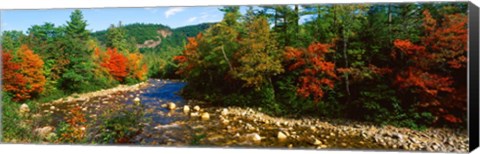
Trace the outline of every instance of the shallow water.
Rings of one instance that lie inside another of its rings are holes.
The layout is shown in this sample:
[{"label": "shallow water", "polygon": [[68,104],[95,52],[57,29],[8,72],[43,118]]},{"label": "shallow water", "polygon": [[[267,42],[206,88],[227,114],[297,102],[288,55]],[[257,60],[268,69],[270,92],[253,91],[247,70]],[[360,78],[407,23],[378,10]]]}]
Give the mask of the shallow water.
[{"label": "shallow water", "polygon": [[[115,108],[118,104],[133,105],[133,98],[139,97],[145,114],[143,118],[148,119],[148,123],[138,124],[143,126],[142,132],[127,142],[131,144],[150,145],[177,146],[210,146],[233,147],[256,147],[285,148],[290,145],[296,148],[315,148],[319,145],[312,145],[311,140],[311,136],[322,142],[323,148],[346,149],[383,149],[386,148],[369,140],[365,140],[358,134],[340,134],[327,129],[320,129],[317,131],[312,131],[308,127],[300,126],[277,126],[274,124],[267,124],[255,121],[251,118],[232,115],[225,117],[231,121],[229,124],[223,124],[218,113],[214,107],[203,109],[210,114],[210,120],[204,121],[197,117],[191,117],[187,114],[183,113],[183,107],[187,102],[177,94],[187,83],[167,80],[150,79],[148,82],[149,86],[138,91],[124,92],[120,92],[107,96],[93,98],[86,102],[80,102],[58,105],[55,107],[60,108],[59,112],[55,111],[53,115],[54,119],[51,124],[55,125],[61,121],[70,108],[77,105],[83,108],[88,108],[85,112],[88,117],[87,119],[93,125],[101,124],[102,119],[97,119],[107,108]],[[286,131],[299,137],[290,138],[285,141],[279,141],[276,136],[279,131]],[[259,142],[255,142],[247,137],[254,133],[259,134],[263,139]],[[170,102],[176,103],[177,109],[173,111],[161,106]],[[253,128],[245,128],[246,124]],[[48,105],[42,109],[48,110]]]}]

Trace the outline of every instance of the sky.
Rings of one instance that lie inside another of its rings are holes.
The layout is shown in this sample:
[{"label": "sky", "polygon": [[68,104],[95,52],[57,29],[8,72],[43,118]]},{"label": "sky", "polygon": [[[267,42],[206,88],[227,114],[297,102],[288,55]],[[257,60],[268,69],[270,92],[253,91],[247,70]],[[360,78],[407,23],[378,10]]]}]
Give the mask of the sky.
[{"label": "sky", "polygon": [[[173,28],[209,22],[217,22],[222,20],[223,16],[223,12],[220,11],[221,6],[215,7],[214,6],[208,7],[203,6],[201,7],[162,7],[140,8],[107,8],[85,9],[79,9],[82,11],[84,18],[87,22],[87,29],[93,32],[107,29],[112,24],[116,25],[121,21],[123,25],[134,23],[149,23],[166,25]],[[70,15],[73,9],[45,9],[41,10],[4,10],[0,12],[1,22],[1,31],[17,30],[26,33],[31,26],[35,25],[42,25],[47,22],[53,23],[56,26],[66,25],[66,22],[70,20]],[[242,14],[246,14],[247,7],[243,6],[239,9]],[[300,20],[301,23],[307,19],[305,17]]]},{"label": "sky", "polygon": [[[157,7],[153,8],[111,8],[89,9],[80,9],[82,12],[85,20],[87,20],[87,29],[93,32],[107,29],[112,24],[118,24],[120,20],[123,25],[134,23],[149,23],[162,24],[174,28],[208,22],[219,22],[223,17],[223,12],[219,11],[219,7]],[[25,32],[33,25],[41,25],[48,21],[56,25],[54,26],[66,25],[66,22],[70,20],[70,15],[73,9],[50,9],[46,10],[5,10],[0,12],[1,20],[1,31],[13,30],[17,30]]]}]

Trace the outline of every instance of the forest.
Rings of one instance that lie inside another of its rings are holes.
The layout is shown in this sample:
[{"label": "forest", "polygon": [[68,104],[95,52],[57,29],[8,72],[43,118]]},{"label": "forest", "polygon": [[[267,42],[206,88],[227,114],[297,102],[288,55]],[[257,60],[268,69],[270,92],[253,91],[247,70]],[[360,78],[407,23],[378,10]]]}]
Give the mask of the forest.
[{"label": "forest", "polygon": [[[244,14],[238,6],[228,6],[221,9],[224,15],[219,23],[207,23],[177,28],[171,28],[160,23],[112,24],[107,30],[91,32],[86,29],[87,23],[80,10],[73,11],[66,25],[58,26],[48,22],[42,25],[34,25],[25,33],[18,31],[3,31],[2,36],[2,67],[3,139],[26,138],[17,136],[26,130],[18,129],[22,119],[19,109],[24,102],[35,111],[41,104],[72,95],[112,88],[120,84],[132,85],[144,82],[151,78],[179,80],[187,84],[179,93],[184,99],[203,101],[215,106],[226,107],[232,106],[258,108],[267,115],[285,117],[323,117],[335,119],[344,119],[421,130],[431,127],[446,127],[454,129],[467,129],[467,3],[391,3],[385,4],[333,4],[311,5],[247,6]],[[138,47],[148,40],[160,43],[151,47]]]}]

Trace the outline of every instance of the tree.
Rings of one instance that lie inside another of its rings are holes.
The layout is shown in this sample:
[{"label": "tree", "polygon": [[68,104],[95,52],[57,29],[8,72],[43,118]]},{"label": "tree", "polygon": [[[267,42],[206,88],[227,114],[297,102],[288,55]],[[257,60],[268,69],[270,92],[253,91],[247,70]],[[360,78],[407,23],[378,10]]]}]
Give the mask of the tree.
[{"label": "tree", "polygon": [[125,56],[118,52],[116,48],[108,48],[106,53],[108,58],[104,59],[106,60],[102,62],[101,65],[102,66],[108,69],[109,73],[118,81],[123,82],[125,78],[128,75],[127,66],[128,59]]},{"label": "tree", "polygon": [[462,118],[465,118],[466,104],[466,93],[466,68],[467,36],[466,23],[467,19],[465,15],[459,14],[445,15],[445,21],[439,22],[433,18],[427,9],[424,13],[423,27],[425,34],[421,39],[421,44],[417,45],[408,40],[395,40],[394,45],[396,49],[392,54],[393,58],[400,61],[405,61],[404,66],[397,72],[395,84],[403,91],[408,90],[418,98],[418,106],[430,111],[447,122],[456,123],[462,122]]},{"label": "tree", "polygon": [[148,75],[148,69],[146,64],[142,62],[143,60],[143,55],[139,53],[130,53],[127,58],[128,59],[127,66],[127,71],[129,72],[128,76],[131,80],[132,79],[139,81],[144,81],[146,78],[147,73]]},{"label": "tree", "polygon": [[234,55],[235,58],[238,63],[232,71],[231,69],[231,73],[234,77],[244,81],[245,82],[244,86],[249,87],[254,87],[258,88],[264,84],[269,83],[271,84],[271,80],[270,77],[278,74],[284,71],[283,70],[280,59],[281,53],[280,55],[281,50],[278,47],[272,35],[271,35],[269,26],[267,20],[263,17],[258,17],[246,22],[247,27],[246,28],[247,35],[243,37],[239,43],[241,47]]},{"label": "tree", "polygon": [[106,43],[106,47],[109,48],[115,48],[120,52],[124,54],[128,54],[129,52],[129,51],[126,33],[125,29],[122,26],[120,22],[117,28],[113,25],[111,25],[109,29],[107,31],[106,38],[107,36]]},{"label": "tree", "polygon": [[46,80],[42,70],[43,68],[43,63],[42,59],[25,45],[22,45],[16,53],[19,60],[18,62],[13,62],[13,58],[8,51],[1,56],[5,56],[2,58],[3,66],[3,76],[4,90],[13,94],[15,101],[22,101],[33,97],[43,92]]},{"label": "tree", "polygon": [[300,71],[300,75],[298,79],[299,84],[297,89],[297,93],[301,96],[305,98],[313,98],[315,102],[319,102],[324,96],[326,90],[334,88],[334,81],[338,78],[335,72],[335,64],[326,60],[325,55],[332,51],[329,49],[330,45],[319,43],[313,43],[306,49],[298,49],[290,47],[286,48],[285,55],[286,60],[292,63],[288,67],[288,71]]}]

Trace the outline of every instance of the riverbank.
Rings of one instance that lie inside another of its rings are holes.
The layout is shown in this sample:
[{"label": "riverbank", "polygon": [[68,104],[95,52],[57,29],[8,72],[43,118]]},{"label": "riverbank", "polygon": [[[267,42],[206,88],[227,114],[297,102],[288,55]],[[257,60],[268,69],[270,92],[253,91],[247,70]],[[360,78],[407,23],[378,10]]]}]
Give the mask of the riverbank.
[{"label": "riverbank", "polygon": [[[468,152],[468,137],[466,131],[458,131],[446,128],[430,128],[424,131],[418,131],[405,128],[400,128],[389,126],[379,126],[367,123],[337,119],[316,118],[312,117],[294,118],[275,117],[262,113],[261,109],[230,107],[225,108],[212,106],[204,102],[190,100],[185,102],[175,94],[181,88],[180,84],[184,83],[174,81],[153,79],[139,84],[128,86],[122,85],[114,88],[88,93],[74,95],[47,103],[42,105],[45,113],[52,112],[61,120],[69,111],[67,106],[80,106],[86,115],[88,120],[94,121],[101,120],[96,115],[102,115],[104,110],[123,104],[131,104],[134,98],[140,97],[145,108],[146,118],[152,118],[152,122],[141,124],[144,128],[142,133],[134,139],[133,143],[155,145],[180,146],[244,147],[257,148],[280,148],[335,149],[354,149],[371,150],[377,149],[392,150],[404,150],[446,152]],[[190,106],[188,113],[183,110],[184,105]],[[208,113],[207,121],[201,118],[204,113]],[[168,109],[171,103],[175,104],[174,109]],[[199,106],[200,110],[196,110],[194,106]],[[91,128],[98,128],[92,124]]]}]

